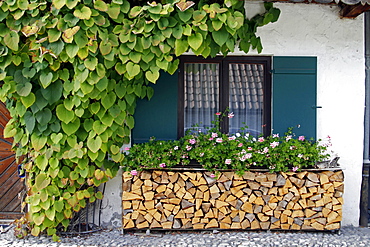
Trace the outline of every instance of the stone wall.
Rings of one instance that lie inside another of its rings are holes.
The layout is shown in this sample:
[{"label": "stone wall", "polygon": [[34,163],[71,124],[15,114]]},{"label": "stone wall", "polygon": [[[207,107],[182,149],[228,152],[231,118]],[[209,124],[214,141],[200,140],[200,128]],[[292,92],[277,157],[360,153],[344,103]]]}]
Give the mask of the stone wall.
[{"label": "stone wall", "polygon": [[153,170],[140,172],[136,177],[127,172],[123,174],[123,192],[122,196],[123,208],[123,229],[263,229],[320,230],[339,230],[342,217],[344,178],[342,170],[332,171],[305,171],[293,173],[246,172],[241,178],[232,172],[220,172],[217,178],[212,178],[211,173],[204,171],[176,171]]}]

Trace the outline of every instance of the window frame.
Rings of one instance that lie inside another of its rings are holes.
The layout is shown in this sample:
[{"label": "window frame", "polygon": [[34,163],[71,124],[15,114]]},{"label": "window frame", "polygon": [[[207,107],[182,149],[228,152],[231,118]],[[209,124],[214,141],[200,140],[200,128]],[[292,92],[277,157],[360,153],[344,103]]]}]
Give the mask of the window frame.
[{"label": "window frame", "polygon": [[[220,68],[219,107],[220,111],[224,112],[229,104],[229,79],[228,68],[230,63],[247,63],[254,64],[256,63],[264,65],[263,99],[263,120],[262,131],[264,136],[267,136],[271,134],[271,125],[272,113],[271,109],[272,99],[272,85],[271,64],[272,56],[228,56],[226,57],[218,56],[214,58],[206,58],[190,55],[184,55],[179,57],[180,61],[179,67],[178,86],[178,115],[177,119],[178,123],[177,134],[178,138],[183,137],[184,135],[184,100],[185,97],[184,92],[184,65],[187,63],[220,63]],[[225,118],[221,123],[221,127],[220,131],[224,133],[228,133],[229,125],[229,119]]]}]

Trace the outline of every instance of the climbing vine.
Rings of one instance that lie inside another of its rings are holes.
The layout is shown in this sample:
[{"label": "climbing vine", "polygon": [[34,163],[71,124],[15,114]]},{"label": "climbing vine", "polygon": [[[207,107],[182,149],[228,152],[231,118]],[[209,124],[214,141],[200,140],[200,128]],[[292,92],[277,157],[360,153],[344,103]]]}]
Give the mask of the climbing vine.
[{"label": "climbing vine", "polygon": [[269,3],[265,3],[266,12],[249,20],[245,18],[244,2],[239,0],[211,1],[204,0],[196,3],[182,0],[143,3],[139,1],[115,0],[110,1],[94,0],[6,0],[0,2],[0,100],[6,103],[12,117],[4,130],[5,137],[14,137],[13,145],[17,158],[23,157],[22,164],[27,174],[27,196],[28,212],[26,216],[33,236],[45,232],[57,240],[57,228],[61,226],[66,228],[73,214],[86,206],[87,202],[102,198],[102,192],[95,192],[94,188],[115,176],[124,157],[121,148],[124,143],[129,143],[131,130],[135,122],[133,117],[137,98],[151,98],[154,92],[149,85],[156,82],[162,70],[172,74],[177,70],[179,61],[176,57],[190,50],[197,55],[206,57],[233,52],[236,46],[247,53],[251,47],[261,53],[262,47],[260,38],[256,36],[257,27],[277,21],[280,11]]}]

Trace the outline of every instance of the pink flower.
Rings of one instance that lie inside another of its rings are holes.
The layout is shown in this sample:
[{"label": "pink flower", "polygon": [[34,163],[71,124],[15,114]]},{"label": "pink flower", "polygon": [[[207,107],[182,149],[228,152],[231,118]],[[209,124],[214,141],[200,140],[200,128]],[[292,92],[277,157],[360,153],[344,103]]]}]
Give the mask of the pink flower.
[{"label": "pink flower", "polygon": [[270,146],[273,148],[274,148],[279,145],[279,142],[273,142],[269,144],[271,145]]},{"label": "pink flower", "polygon": [[125,147],[124,149],[125,151],[129,151],[130,149],[130,147]]},{"label": "pink flower", "polygon": [[195,144],[196,142],[196,140],[194,139],[190,139],[189,142],[191,144]]},{"label": "pink flower", "polygon": [[259,139],[258,137],[258,142],[263,142],[264,140],[263,136],[262,138],[261,136]]},{"label": "pink flower", "polygon": [[222,143],[223,139],[222,141],[222,138],[217,138],[216,141],[218,143]]},{"label": "pink flower", "polygon": [[295,148],[295,146],[290,146],[290,150],[294,150]]},{"label": "pink flower", "polygon": [[189,151],[193,148],[191,146],[187,145],[186,147],[187,151]]},{"label": "pink flower", "polygon": [[298,154],[298,157],[301,158],[303,157],[303,154]]},{"label": "pink flower", "polygon": [[202,153],[199,154],[200,157],[203,157],[204,155],[203,151]]},{"label": "pink flower", "polygon": [[166,165],[165,163],[161,163],[159,166],[163,168],[167,166]]},{"label": "pink flower", "polygon": [[289,141],[292,137],[293,136],[289,135],[286,137],[286,141]]},{"label": "pink flower", "polygon": [[215,178],[217,176],[214,174],[210,174],[211,179],[212,178]]},{"label": "pink flower", "polygon": [[233,118],[234,117],[234,113],[232,112],[228,114],[228,118]]},{"label": "pink flower", "polygon": [[208,139],[208,140],[212,141],[214,138],[212,137]]},{"label": "pink flower", "polygon": [[211,134],[212,138],[214,138],[218,137],[218,134],[217,133],[213,133]]},{"label": "pink flower", "polygon": [[278,138],[279,136],[279,134],[273,134],[273,138]]},{"label": "pink flower", "polygon": [[254,149],[251,147],[246,148],[249,150],[247,151],[252,151]]},{"label": "pink flower", "polygon": [[242,147],[243,145],[243,143],[239,143],[238,146],[238,147]]},{"label": "pink flower", "polygon": [[243,162],[244,161],[247,159],[249,159],[253,156],[252,155],[251,153],[247,153],[240,158],[238,159]]},{"label": "pink flower", "polygon": [[225,162],[225,164],[231,164],[231,159],[226,159]]},{"label": "pink flower", "polygon": [[221,112],[217,112],[216,114],[215,112],[215,115],[220,116],[221,114]]},{"label": "pink flower", "polygon": [[230,136],[232,137],[228,137],[228,140],[235,140],[237,138],[234,136]]},{"label": "pink flower", "polygon": [[298,170],[300,168],[296,166],[297,167],[293,167],[292,170],[294,172]]},{"label": "pink flower", "polygon": [[267,153],[269,151],[268,147],[266,147],[263,149],[263,153]]},{"label": "pink flower", "polygon": [[135,170],[131,170],[130,174],[134,176],[135,176],[139,173]]},{"label": "pink flower", "polygon": [[304,136],[300,136],[299,135],[298,140],[303,141],[305,140],[305,137]]}]

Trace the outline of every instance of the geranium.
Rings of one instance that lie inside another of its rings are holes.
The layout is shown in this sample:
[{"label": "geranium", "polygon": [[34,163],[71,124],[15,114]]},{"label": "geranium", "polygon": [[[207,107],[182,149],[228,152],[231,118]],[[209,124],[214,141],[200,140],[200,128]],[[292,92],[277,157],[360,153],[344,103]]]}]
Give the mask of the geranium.
[{"label": "geranium", "polygon": [[135,170],[131,170],[130,174],[134,176],[135,176],[139,173]]},{"label": "geranium", "polygon": [[[194,131],[190,131],[183,137],[178,140],[161,141],[157,141],[153,138],[149,142],[133,145],[128,153],[124,153],[125,157],[122,163],[123,168],[133,174],[137,174],[137,170],[149,168],[170,168],[176,166],[182,167],[191,163],[195,163],[214,173],[219,169],[234,169],[237,173],[242,174],[248,169],[258,167],[267,168],[272,172],[295,170],[309,167],[311,168],[315,167],[315,163],[326,159],[330,156],[326,152],[329,145],[323,144],[319,144],[320,141],[308,140],[303,136],[299,136],[297,139],[293,138],[294,134],[291,127],[283,137],[277,134],[269,136],[261,136],[257,137],[252,135],[247,132],[240,132],[232,136],[222,133],[217,129],[219,122],[215,122],[216,127],[198,133],[198,127]],[[227,115],[219,115],[219,120]]]}]

